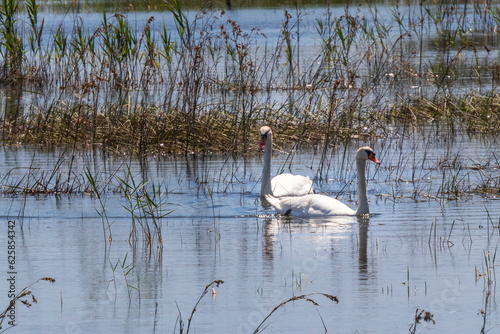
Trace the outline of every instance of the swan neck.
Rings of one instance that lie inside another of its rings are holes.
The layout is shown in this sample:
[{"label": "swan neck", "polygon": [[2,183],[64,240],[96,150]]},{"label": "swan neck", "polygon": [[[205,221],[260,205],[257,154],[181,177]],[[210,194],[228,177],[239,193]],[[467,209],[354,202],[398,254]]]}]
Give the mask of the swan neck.
[{"label": "swan neck", "polygon": [[262,172],[261,197],[267,194],[272,194],[271,181],[271,164],[272,142],[272,132],[268,132],[264,150],[264,162]]},{"label": "swan neck", "polygon": [[369,209],[367,193],[366,167],[366,161],[362,160],[357,160],[357,170],[358,176],[357,180],[358,184],[358,209],[356,213],[357,215],[369,213]]}]

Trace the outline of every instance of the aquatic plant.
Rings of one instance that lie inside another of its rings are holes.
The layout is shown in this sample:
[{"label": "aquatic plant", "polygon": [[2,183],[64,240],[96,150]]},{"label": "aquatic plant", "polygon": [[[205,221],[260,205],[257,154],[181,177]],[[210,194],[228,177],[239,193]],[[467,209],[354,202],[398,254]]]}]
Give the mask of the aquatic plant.
[{"label": "aquatic plant", "polygon": [[129,282],[128,275],[134,270],[135,266],[133,262],[127,264],[128,252],[122,261],[119,257],[114,266],[110,261],[109,263],[112,271],[113,279],[109,280],[108,287],[112,281],[114,285],[115,297],[116,300],[117,294],[117,279],[115,275],[116,271],[119,265],[120,267],[127,290],[129,301],[129,305],[131,302],[131,295],[130,290],[133,289],[139,291],[138,287],[132,286]]},{"label": "aquatic plant", "polygon": [[[185,333],[188,334],[190,329],[191,322],[199,304],[203,298],[208,292],[211,288],[213,296],[215,296],[216,292],[214,288],[215,287],[220,287],[218,286],[224,283],[224,281],[222,280],[214,280],[206,286],[192,310],[190,315],[188,319],[186,332]],[[178,317],[176,321],[175,328],[179,325],[179,333],[184,333],[184,328],[185,323],[182,319],[182,315],[178,306],[177,307],[179,312]]]},{"label": "aquatic plant", "polygon": [[129,166],[127,166],[127,172],[124,178],[116,177],[120,182],[121,189],[127,201],[127,205],[122,206],[131,214],[132,222],[132,226],[129,238],[129,242],[134,245],[138,242],[137,228],[136,224],[139,224],[145,244],[144,246],[151,254],[155,241],[160,255],[163,244],[162,231],[162,219],[174,211],[172,210],[164,211],[164,207],[169,204],[166,200],[167,193],[164,189],[161,184],[150,184],[150,181],[145,181],[137,182],[134,178]]},{"label": "aquatic plant", "polygon": [[[26,2],[27,21],[17,20],[19,1],[4,0],[0,12],[2,23],[0,49],[2,54],[0,82],[18,102],[5,116],[0,125],[4,141],[11,142],[72,145],[85,148],[98,143],[108,150],[139,155],[200,152],[247,152],[253,134],[264,121],[280,131],[283,143],[330,146],[361,137],[374,138],[395,120],[416,124],[430,120],[445,121],[451,128],[462,126],[472,133],[498,133],[498,96],[482,92],[488,83],[494,91],[496,79],[494,68],[484,63],[479,47],[491,48],[490,41],[495,41],[491,27],[499,22],[497,10],[476,3],[473,13],[465,8],[443,3],[436,5],[420,3],[403,9],[397,6],[389,10],[391,20],[381,20],[378,7],[351,8],[347,3],[342,16],[328,7],[316,20],[316,33],[320,43],[303,54],[301,22],[310,14],[304,9],[284,10],[279,34],[275,45],[265,42],[265,50],[258,41],[268,38],[256,28],[247,31],[237,22],[228,18],[223,10],[203,9],[190,16],[177,0],[170,1],[167,7],[175,23],[173,30],[164,22],[157,29],[154,16],[133,24],[125,14],[103,15],[98,27],[85,28],[82,17],[75,14],[72,34],[64,30],[62,24],[50,33],[35,1]],[[480,89],[464,94],[458,89],[460,73],[474,73]],[[324,151],[318,175],[325,175],[328,168],[328,151]],[[27,91],[32,91],[29,106],[20,102]],[[425,54],[437,52],[438,57],[431,59]],[[479,34],[488,34],[490,40],[481,39]],[[22,43],[26,31],[28,43]]]},{"label": "aquatic plant", "polygon": [[75,155],[71,155],[69,161],[63,152],[59,157],[57,161],[47,170],[45,170],[35,163],[33,159],[28,167],[24,168],[14,168],[9,170],[0,180],[0,189],[3,194],[23,194],[27,195],[48,194],[64,194],[87,193],[91,192],[92,186],[88,181],[86,181],[83,175],[75,173],[73,166]]},{"label": "aquatic plant", "polygon": [[[39,279],[25,287],[10,300],[9,304],[5,310],[0,313],[0,329],[2,329],[2,325],[3,321],[7,318],[10,311],[16,307],[16,302],[19,301],[25,305],[29,308],[33,304],[38,302],[33,293],[30,289],[32,287],[36,284],[41,281],[47,281],[51,283],[55,283],[55,279],[48,277],[44,277]],[[22,300],[26,297],[31,297],[31,300],[26,299]],[[14,327],[12,324],[10,328]]]},{"label": "aquatic plant", "polygon": [[485,333],[489,331],[486,329],[487,317],[490,310],[491,306],[489,306],[490,302],[490,298],[493,292],[492,287],[496,282],[495,262],[496,258],[497,250],[496,246],[492,256],[491,251],[483,251],[482,272],[479,272],[476,268],[476,281],[480,279],[480,278],[484,278],[484,285],[483,292],[484,304],[483,308],[479,312],[483,318],[483,322],[480,333]]},{"label": "aquatic plant", "polygon": [[2,37],[2,42],[0,45],[0,53],[5,61],[2,65],[2,77],[17,77],[16,73],[21,71],[21,68],[24,50],[22,38],[18,32],[16,13],[19,6],[19,0],[3,0],[0,9],[0,34]]},{"label": "aquatic plant", "polygon": [[[324,293],[310,293],[310,294],[295,296],[284,301],[275,307],[273,309],[263,320],[255,329],[254,334],[262,332],[268,327],[267,322],[274,313],[274,312],[283,307],[287,304],[291,302],[299,301],[300,300],[304,300],[311,303],[315,306],[320,305],[311,297],[317,295],[323,296],[330,300],[334,302],[339,303],[339,301],[337,297],[333,295]],[[323,319],[320,314],[321,321],[326,333],[327,331]]]},{"label": "aquatic plant", "polygon": [[421,309],[417,308],[415,312],[414,323],[410,326],[409,331],[411,334],[415,334],[417,329],[417,324],[421,323],[422,320],[426,322],[431,322],[435,325],[434,315],[430,312],[423,309]]},{"label": "aquatic plant", "polygon": [[107,246],[107,241],[112,242],[112,236],[111,227],[112,223],[110,223],[107,213],[105,199],[100,195],[98,184],[95,178],[92,174],[88,166],[85,171],[85,175],[88,181],[92,188],[92,191],[99,201],[100,209],[95,208],[96,211],[101,218],[102,222],[104,240],[105,242],[105,246]]}]

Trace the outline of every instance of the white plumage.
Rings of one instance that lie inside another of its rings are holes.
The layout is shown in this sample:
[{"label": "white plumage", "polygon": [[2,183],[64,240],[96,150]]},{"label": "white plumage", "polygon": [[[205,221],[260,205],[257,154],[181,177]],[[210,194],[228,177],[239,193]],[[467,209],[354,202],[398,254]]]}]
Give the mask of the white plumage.
[{"label": "white plumage", "polygon": [[287,173],[278,175],[271,179],[271,165],[272,143],[272,130],[267,126],[263,126],[260,131],[261,140],[259,148],[264,151],[264,161],[262,173],[261,196],[263,197],[268,194],[275,196],[273,197],[292,196],[299,196],[311,193],[313,193],[313,184],[309,177]]},{"label": "white plumage", "polygon": [[355,215],[357,211],[355,211],[343,203],[335,199],[325,195],[317,194],[309,194],[304,196],[294,197],[288,197],[276,198],[270,195],[265,196],[266,200],[272,205],[279,214],[300,217],[318,216],[327,215]]},{"label": "white plumage", "polygon": [[351,216],[365,214],[369,213],[368,198],[367,199],[366,161],[371,160],[376,163],[380,164],[372,149],[368,147],[361,147],[356,153],[356,158],[358,177],[358,197],[359,205],[357,210],[352,209],[343,203],[335,199],[325,195],[317,194],[311,194],[295,197],[289,197],[277,198],[269,194],[265,194],[265,199],[273,206],[278,213],[285,215],[289,215],[299,217],[328,216],[337,215]]}]

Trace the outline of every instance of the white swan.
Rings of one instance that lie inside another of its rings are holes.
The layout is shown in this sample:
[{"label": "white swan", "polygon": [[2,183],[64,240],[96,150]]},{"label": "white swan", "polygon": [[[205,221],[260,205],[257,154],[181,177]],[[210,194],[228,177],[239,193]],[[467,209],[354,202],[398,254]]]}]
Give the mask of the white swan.
[{"label": "white swan", "polygon": [[261,198],[268,194],[276,197],[289,196],[299,196],[313,193],[313,184],[309,177],[305,177],[300,175],[293,175],[289,173],[280,174],[271,179],[271,165],[272,143],[272,132],[269,126],[263,126],[260,130],[260,135],[261,139],[259,147],[260,150],[264,150],[264,163],[262,171]]},{"label": "white swan", "polygon": [[369,213],[369,208],[367,194],[366,165],[366,161],[370,160],[378,164],[380,164],[372,149],[368,147],[361,147],[356,153],[356,160],[358,176],[358,197],[359,205],[356,211],[339,201],[326,195],[314,194],[310,194],[298,197],[286,197],[278,199],[270,195],[265,196],[266,200],[275,208],[278,213],[286,215],[290,215],[298,217],[305,217],[327,215],[347,215],[351,216],[365,214]]}]

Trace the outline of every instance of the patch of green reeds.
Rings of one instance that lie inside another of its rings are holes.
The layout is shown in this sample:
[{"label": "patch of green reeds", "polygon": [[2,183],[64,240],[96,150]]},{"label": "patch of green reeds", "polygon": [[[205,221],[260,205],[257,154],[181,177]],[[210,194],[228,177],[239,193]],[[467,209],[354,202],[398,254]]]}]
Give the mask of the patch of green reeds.
[{"label": "patch of green reeds", "polygon": [[19,33],[18,18],[16,17],[19,4],[19,0],[3,0],[0,9],[0,35],[2,38],[2,47],[0,47],[0,53],[4,60],[1,67],[3,77],[18,77],[22,70],[22,62],[24,49],[22,36]]},{"label": "patch of green reeds", "polygon": [[[499,42],[493,28],[500,24],[500,12],[493,7],[476,2],[470,7],[443,2],[438,4],[416,3],[387,9],[383,20],[376,4],[354,9],[347,3],[341,15],[328,6],[315,20],[316,43],[304,53],[302,22],[310,15],[305,9],[284,10],[278,37],[273,46],[257,28],[247,29],[228,17],[223,10],[203,9],[189,16],[178,0],[169,1],[166,7],[175,25],[172,29],[152,16],[141,22],[130,22],[130,16],[118,13],[113,15],[103,14],[99,26],[87,28],[75,13],[73,31],[66,31],[63,24],[48,33],[35,0],[26,2],[27,20],[20,20],[19,1],[4,0],[0,10],[0,54],[0,85],[8,88],[17,110],[5,114],[0,126],[3,140],[10,142],[71,145],[75,147],[88,147],[98,144],[114,152],[137,154],[158,154],[202,152],[247,152],[254,140],[253,135],[264,122],[278,130],[282,142],[325,146],[319,174],[328,169],[326,147],[358,138],[374,138],[395,122],[416,124],[428,120],[444,121],[452,128],[463,127],[471,133],[498,133],[496,109],[499,100],[495,93],[484,94],[486,86],[495,89],[500,73],[488,60],[490,49]],[[29,95],[30,104],[22,103],[23,95]],[[476,82],[460,80],[464,76]]]},{"label": "patch of green reeds", "polygon": [[132,222],[131,231],[129,237],[129,242],[134,245],[139,241],[138,230],[139,225],[145,248],[150,254],[155,244],[160,251],[163,247],[162,226],[163,219],[174,210],[165,210],[165,206],[169,204],[166,200],[167,198],[167,192],[161,184],[156,185],[147,181],[143,181],[139,182],[135,180],[129,166],[127,166],[127,175],[123,178],[118,178],[121,184],[121,189],[128,203],[122,206],[131,214]]}]

